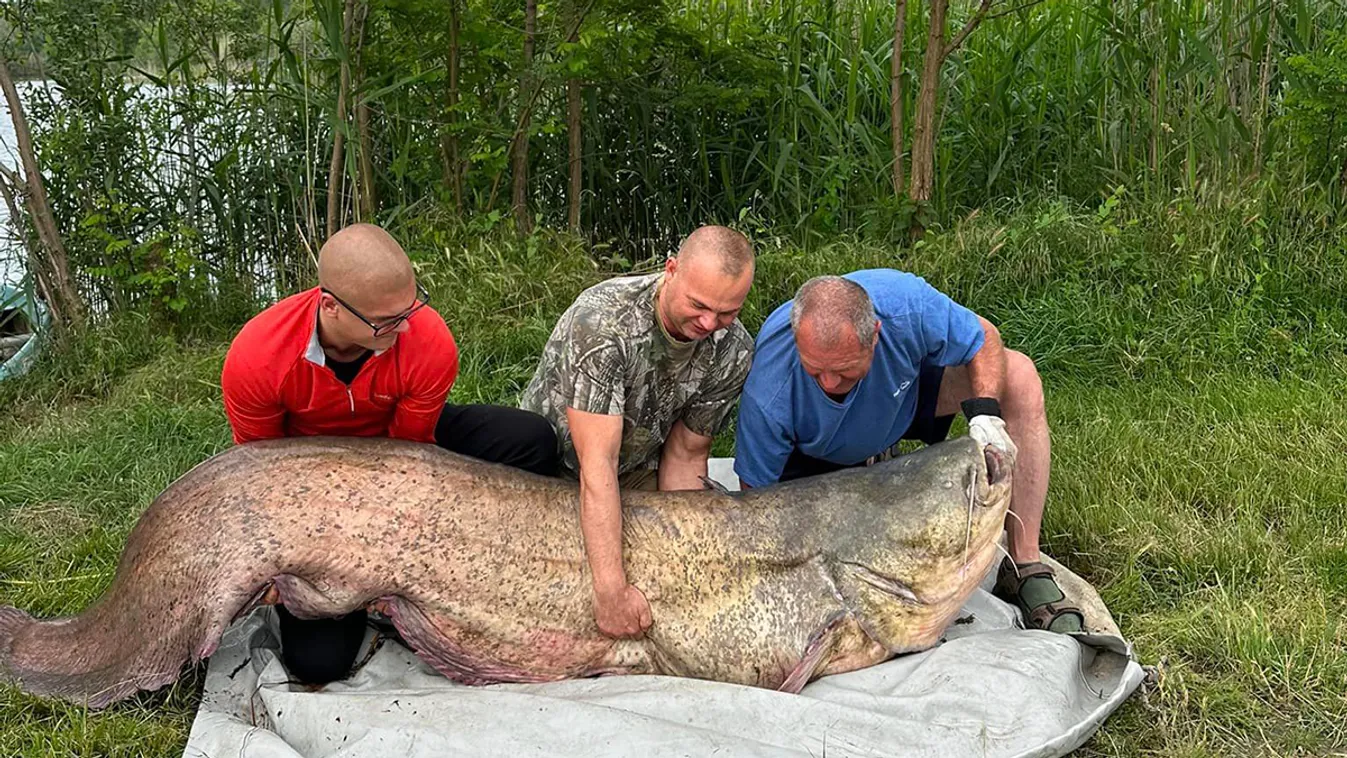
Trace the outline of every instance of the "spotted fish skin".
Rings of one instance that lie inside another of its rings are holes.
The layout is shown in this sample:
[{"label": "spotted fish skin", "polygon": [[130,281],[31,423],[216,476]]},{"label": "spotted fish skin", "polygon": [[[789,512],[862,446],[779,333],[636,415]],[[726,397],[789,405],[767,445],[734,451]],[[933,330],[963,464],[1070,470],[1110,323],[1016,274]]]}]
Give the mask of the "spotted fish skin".
[{"label": "spotted fish skin", "polygon": [[592,618],[591,581],[580,528],[577,485],[455,455],[432,446],[382,439],[308,437],[257,442],[231,448],[184,474],[153,501],[131,531],[112,584],[90,608],[72,617],[38,620],[13,607],[0,607],[0,677],[34,694],[77,701],[96,708],[175,681],[184,665],[212,655],[225,628],[268,596],[301,617],[337,616],[365,606],[385,610],[417,654],[447,677],[464,683],[533,682],[607,674],[668,674],[796,691],[817,676],[851,670],[933,645],[992,563],[1009,502],[1012,461],[966,437],[945,442],[892,461],[732,495],[714,491],[624,492],[624,558],[628,577],[650,601],[654,624],[641,640],[614,640],[601,634]]}]

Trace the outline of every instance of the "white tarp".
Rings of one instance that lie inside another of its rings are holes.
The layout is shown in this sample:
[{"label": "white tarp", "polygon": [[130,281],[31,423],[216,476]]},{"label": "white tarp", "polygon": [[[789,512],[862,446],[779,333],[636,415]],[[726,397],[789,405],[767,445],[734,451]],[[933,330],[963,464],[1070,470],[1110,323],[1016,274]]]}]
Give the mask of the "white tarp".
[{"label": "white tarp", "polygon": [[[290,683],[279,658],[272,609],[264,608],[231,626],[210,662],[203,700],[184,754],[186,758],[282,758],[432,756],[791,756],[806,758],[869,756],[1060,756],[1083,744],[1141,683],[1145,674],[1090,586],[1059,567],[1068,594],[1085,609],[1090,634],[1077,637],[1019,629],[1014,609],[987,593],[992,577],[970,599],[940,646],[862,670],[815,680],[797,696],[745,686],[659,676],[617,676],[549,683],[469,687],[448,681],[398,643],[382,639],[375,654],[351,678],[315,691]],[[712,477],[734,488],[738,484],[724,459],[713,461]]]}]

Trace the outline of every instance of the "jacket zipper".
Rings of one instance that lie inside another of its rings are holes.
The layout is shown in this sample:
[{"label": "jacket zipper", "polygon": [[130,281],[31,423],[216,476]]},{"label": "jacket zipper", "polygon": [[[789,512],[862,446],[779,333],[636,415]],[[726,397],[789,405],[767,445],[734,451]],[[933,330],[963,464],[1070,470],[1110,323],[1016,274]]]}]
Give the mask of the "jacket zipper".
[{"label": "jacket zipper", "polygon": [[[350,413],[353,418],[356,414],[353,392],[351,386],[346,384],[335,377],[335,376],[330,370],[325,372],[331,381],[335,381],[342,386],[347,395]],[[352,384],[366,371],[369,360],[373,360],[379,356],[370,356],[365,365],[362,365],[358,372],[356,377],[352,379]]]}]

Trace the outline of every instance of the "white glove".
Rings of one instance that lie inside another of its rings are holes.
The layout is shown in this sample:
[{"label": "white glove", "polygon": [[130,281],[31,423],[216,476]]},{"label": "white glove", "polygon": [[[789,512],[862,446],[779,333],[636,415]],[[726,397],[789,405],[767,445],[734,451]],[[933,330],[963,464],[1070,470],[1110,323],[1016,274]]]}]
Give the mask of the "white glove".
[{"label": "white glove", "polygon": [[981,444],[994,446],[1004,453],[1013,462],[1017,455],[1017,448],[1006,429],[1004,420],[999,417],[985,414],[976,416],[969,421],[969,435]]}]

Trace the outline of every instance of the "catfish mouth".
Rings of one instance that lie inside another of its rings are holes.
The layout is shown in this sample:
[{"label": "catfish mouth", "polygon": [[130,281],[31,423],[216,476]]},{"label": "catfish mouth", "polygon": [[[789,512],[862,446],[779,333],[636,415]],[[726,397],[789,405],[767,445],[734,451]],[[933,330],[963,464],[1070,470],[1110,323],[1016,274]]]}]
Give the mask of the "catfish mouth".
[{"label": "catfish mouth", "polygon": [[985,444],[983,451],[988,486],[994,486],[1004,481],[1008,476],[1010,472],[1006,454],[994,446]]}]

